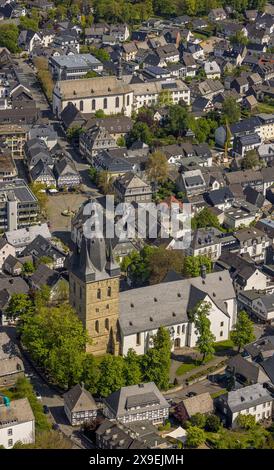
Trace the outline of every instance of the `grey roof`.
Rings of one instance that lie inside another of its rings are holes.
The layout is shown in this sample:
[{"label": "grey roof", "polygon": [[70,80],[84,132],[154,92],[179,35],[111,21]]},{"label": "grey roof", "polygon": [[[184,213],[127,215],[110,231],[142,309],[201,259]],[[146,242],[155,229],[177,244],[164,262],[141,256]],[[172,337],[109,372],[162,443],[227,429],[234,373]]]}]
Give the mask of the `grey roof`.
[{"label": "grey roof", "polygon": [[200,300],[200,296],[195,295],[198,291],[207,294],[216,305],[227,315],[225,300],[235,298],[235,293],[229,273],[226,269],[225,271],[211,273],[207,275],[205,280],[200,277],[187,279],[144,287],[126,291],[120,293],[120,313],[119,324],[124,335],[130,335],[138,332],[157,329],[161,326],[170,326],[175,324],[189,321],[188,314],[192,307],[196,303]]},{"label": "grey roof", "polygon": [[240,355],[236,355],[229,360],[228,367],[230,370],[235,371],[235,373],[239,374],[245,378],[250,382],[257,383],[261,372],[260,365],[254,362],[252,362],[246,359]]},{"label": "grey roof", "polygon": [[90,393],[85,388],[78,384],[71,389],[63,395],[64,403],[68,408],[71,412],[88,411],[98,409],[94,399]]},{"label": "grey roof", "polygon": [[108,396],[104,401],[107,406],[118,419],[125,415],[133,412],[132,408],[136,408],[138,405],[138,413],[142,412],[142,408],[147,409],[146,406],[153,405],[153,411],[163,407],[168,408],[169,406],[166,400],[157,387],[154,382],[146,383],[124,387]]},{"label": "grey roof", "polygon": [[26,256],[31,255],[37,258],[39,258],[43,256],[47,256],[52,258],[53,259],[59,258],[63,258],[67,255],[65,253],[55,246],[47,239],[45,239],[42,235],[38,235],[22,252],[22,256]]},{"label": "grey roof", "polygon": [[210,192],[206,195],[206,199],[214,206],[215,205],[221,204],[227,201],[228,200],[234,200],[234,197],[229,187],[224,187]]},{"label": "grey roof", "polygon": [[44,223],[40,225],[35,225],[20,229],[5,232],[5,236],[8,242],[12,245],[16,247],[28,245],[30,243],[39,235],[43,235],[43,238],[50,239],[51,237],[47,223]]},{"label": "grey roof", "polygon": [[268,376],[273,384],[274,384],[274,353],[270,358],[266,359],[261,365],[265,372]]},{"label": "grey roof", "polygon": [[274,399],[269,391],[265,388],[264,388],[262,384],[257,383],[257,384],[252,385],[236,390],[229,392],[224,400],[226,401],[227,405],[233,413],[239,411],[261,404],[268,402],[273,401]]},{"label": "grey roof", "polygon": [[40,263],[35,272],[31,275],[30,279],[32,284],[36,287],[41,287],[45,285],[50,286],[48,287],[53,287],[59,279],[60,277],[59,273],[51,269],[46,265],[42,263]]},{"label": "grey roof", "polygon": [[20,179],[16,179],[11,182],[10,181],[4,182],[0,182],[0,197],[4,198],[7,200],[16,200],[20,203],[26,203],[31,202],[29,203],[37,202],[37,199],[27,185],[24,180]]},{"label": "grey roof", "polygon": [[22,398],[17,400],[12,400],[9,407],[3,406],[0,407],[0,428],[5,428],[11,426],[15,424],[23,423],[33,421],[35,420],[34,415],[29,402],[28,398]]},{"label": "grey roof", "polygon": [[[255,358],[265,351],[273,351],[274,354],[274,336],[266,336],[261,338],[260,338],[254,342],[250,343],[251,344],[246,345],[244,349],[251,355],[251,357]],[[255,291],[257,292],[257,297],[259,291]],[[252,292],[250,291],[245,291],[248,292]]]},{"label": "grey roof", "polygon": [[7,277],[1,277],[0,285],[0,289],[1,291],[5,290],[11,295],[17,293],[15,294],[22,293],[28,293],[29,289],[29,288],[26,282],[22,278],[18,277],[13,278],[15,277],[5,276]]},{"label": "grey roof", "polygon": [[68,69],[73,68],[83,68],[100,65],[101,63],[98,59],[91,54],[78,54],[74,55],[66,55],[54,56],[50,58],[51,62],[55,63],[56,64],[60,67],[64,67]]},{"label": "grey roof", "polygon": [[209,413],[213,412],[213,401],[211,397],[210,393],[206,392],[195,396],[183,399],[183,404],[186,410],[189,417],[190,417],[199,412],[202,413]]}]

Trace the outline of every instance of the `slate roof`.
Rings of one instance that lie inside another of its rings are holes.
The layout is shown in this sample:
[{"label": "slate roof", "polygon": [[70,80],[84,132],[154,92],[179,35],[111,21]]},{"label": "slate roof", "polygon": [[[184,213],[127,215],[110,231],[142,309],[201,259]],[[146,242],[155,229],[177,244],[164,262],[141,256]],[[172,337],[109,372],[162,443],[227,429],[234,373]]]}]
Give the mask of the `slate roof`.
[{"label": "slate roof", "polygon": [[195,396],[183,399],[183,404],[186,410],[189,417],[193,416],[194,415],[199,412],[203,414],[208,413],[212,413],[213,411],[213,401],[210,394],[207,392]]},{"label": "slate roof", "polygon": [[63,395],[65,405],[66,405],[71,412],[77,412],[94,410],[98,409],[95,401],[91,394],[85,388],[78,384],[71,389]]},{"label": "slate roof", "polygon": [[263,384],[258,383],[253,385],[248,386],[229,392],[224,399],[227,405],[233,413],[256,406],[257,405],[272,401],[274,400],[271,394],[267,389],[263,387]]},{"label": "slate roof", "polygon": [[205,280],[200,277],[187,279],[171,282],[167,282],[164,289],[162,284],[138,288],[120,293],[120,316],[119,321],[121,329],[124,335],[130,335],[141,331],[154,330],[161,326],[170,326],[178,323],[189,322],[188,314],[194,304],[200,300],[200,297],[195,294],[199,291],[191,289],[192,286],[209,296],[214,303],[227,315],[225,300],[235,298],[235,294],[231,279],[228,270],[212,273],[207,275]]},{"label": "slate roof", "polygon": [[23,398],[15,400],[11,400],[9,407],[4,406],[0,407],[0,428],[4,428],[9,427],[15,424],[23,423],[32,421],[34,422],[35,420],[33,412],[29,402],[28,398]]},{"label": "slate roof", "polygon": [[228,200],[234,200],[234,196],[229,187],[224,187],[216,190],[210,191],[206,196],[207,201],[214,206],[217,205],[221,204],[227,201]]},{"label": "slate roof", "polygon": [[138,405],[138,413],[141,413],[143,409],[146,410],[148,405],[153,405],[153,410],[157,410],[164,407],[169,409],[169,406],[166,400],[153,381],[141,384],[124,387],[109,395],[104,401],[113,414],[119,419],[119,418],[128,414],[132,413],[131,408],[136,408]]}]

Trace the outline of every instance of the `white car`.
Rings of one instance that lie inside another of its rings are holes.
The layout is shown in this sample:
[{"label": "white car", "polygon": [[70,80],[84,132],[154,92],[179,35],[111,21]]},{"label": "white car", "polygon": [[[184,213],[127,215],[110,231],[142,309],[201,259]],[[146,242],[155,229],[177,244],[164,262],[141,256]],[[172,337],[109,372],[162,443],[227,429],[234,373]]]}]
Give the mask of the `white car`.
[{"label": "white car", "polygon": [[35,392],[36,396],[36,397],[38,400],[42,400],[42,398],[39,392]]}]

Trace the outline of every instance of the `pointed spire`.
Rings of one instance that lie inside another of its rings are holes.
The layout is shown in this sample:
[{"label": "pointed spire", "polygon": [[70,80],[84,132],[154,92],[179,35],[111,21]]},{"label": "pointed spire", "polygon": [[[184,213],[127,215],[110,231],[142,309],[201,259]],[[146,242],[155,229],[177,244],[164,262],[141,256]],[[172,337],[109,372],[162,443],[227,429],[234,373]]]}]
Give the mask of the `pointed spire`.
[{"label": "pointed spire", "polygon": [[81,244],[80,254],[78,257],[78,264],[79,272],[86,278],[84,279],[91,278],[95,278],[95,269],[90,259],[89,250],[89,245],[88,241],[84,235],[83,233]]},{"label": "pointed spire", "polygon": [[115,261],[113,257],[112,244],[111,239],[107,239],[106,242],[106,260],[107,258],[106,266],[106,270],[109,274],[111,276],[115,276],[120,274],[120,268],[118,264]]}]

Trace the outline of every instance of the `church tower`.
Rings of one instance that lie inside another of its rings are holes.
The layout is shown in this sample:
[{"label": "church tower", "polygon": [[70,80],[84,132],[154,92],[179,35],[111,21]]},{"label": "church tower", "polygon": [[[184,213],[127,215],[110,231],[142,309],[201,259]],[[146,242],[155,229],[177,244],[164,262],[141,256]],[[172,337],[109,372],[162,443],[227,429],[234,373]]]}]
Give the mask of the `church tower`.
[{"label": "church tower", "polygon": [[69,274],[70,298],[70,303],[77,313],[92,340],[91,344],[87,344],[86,351],[98,355],[102,355],[108,352],[114,354],[119,354],[120,346],[118,326],[119,310],[119,285],[120,269],[113,259],[111,241],[106,242],[103,236],[99,238],[87,239],[83,233],[80,251],[76,249],[71,259]]}]

